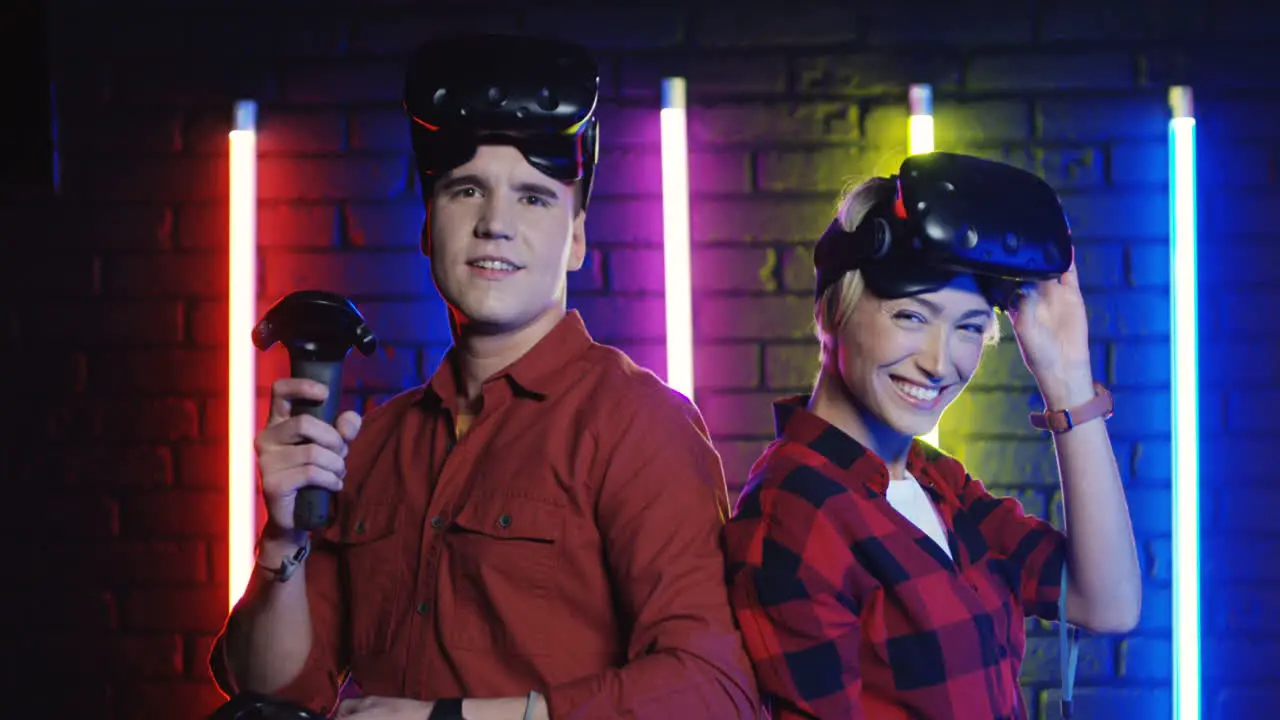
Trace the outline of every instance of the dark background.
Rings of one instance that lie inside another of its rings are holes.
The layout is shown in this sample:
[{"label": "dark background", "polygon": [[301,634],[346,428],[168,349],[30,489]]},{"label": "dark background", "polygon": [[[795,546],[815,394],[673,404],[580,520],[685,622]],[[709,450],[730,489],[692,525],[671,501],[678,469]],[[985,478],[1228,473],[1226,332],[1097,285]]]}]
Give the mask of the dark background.
[{"label": "dark background", "polygon": [[[658,105],[659,77],[686,72],[690,82],[698,403],[708,418],[735,489],[770,435],[769,399],[807,386],[815,370],[811,323],[809,244],[829,221],[839,189],[869,173],[894,171],[905,152],[907,83],[935,84],[938,148],[983,154],[1037,171],[1060,190],[1074,223],[1100,378],[1115,390],[1118,411],[1111,424],[1140,544],[1146,586],[1142,625],[1127,638],[1088,637],[1081,653],[1079,718],[1171,717],[1170,441],[1167,155],[1168,85],[1194,85],[1200,136],[1205,718],[1259,717],[1280,706],[1280,539],[1272,409],[1280,398],[1280,341],[1274,219],[1280,73],[1273,32],[1280,11],[1245,2],[1046,0],[734,3],[526,3],[59,1],[50,8],[61,194],[13,187],[22,165],[7,162],[0,262],[0,358],[6,377],[0,471],[8,491],[1,668],[14,717],[197,718],[221,701],[206,672],[205,653],[226,612],[225,350],[227,134],[233,101],[248,97],[261,103],[261,301],[270,302],[294,288],[322,287],[353,296],[389,350],[348,364],[348,405],[371,403],[426,379],[449,341],[445,318],[416,245],[421,217],[398,100],[406,51],[431,35],[478,28],[548,32],[586,41],[604,61],[601,173],[589,221],[590,260],[573,279],[572,299],[596,336],[664,373]],[[971,391],[944,419],[942,444],[1003,493],[1017,494],[1032,512],[1058,515],[1051,445],[1026,425],[1025,412],[1038,401],[1011,338],[993,353]],[[23,96],[22,79],[38,75],[40,54],[11,47],[5,63],[9,95],[19,100],[5,130],[5,158],[46,157],[43,82]],[[1036,720],[1058,718],[1056,635],[1034,623],[1023,678]],[[17,42],[41,37],[39,27],[12,20],[5,31]],[[262,364],[263,387],[283,369],[278,348]]]}]

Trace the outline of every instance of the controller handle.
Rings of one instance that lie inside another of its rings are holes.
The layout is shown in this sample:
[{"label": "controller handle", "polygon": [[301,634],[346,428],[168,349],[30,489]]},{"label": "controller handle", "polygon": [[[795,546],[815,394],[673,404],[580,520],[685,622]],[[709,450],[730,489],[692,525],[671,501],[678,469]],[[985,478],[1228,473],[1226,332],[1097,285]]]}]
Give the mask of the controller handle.
[{"label": "controller handle", "polygon": [[[289,353],[291,377],[312,379],[329,387],[327,399],[322,403],[295,401],[292,405],[291,415],[310,415],[332,425],[338,414],[343,363],[352,346],[366,357],[376,350],[377,339],[354,304],[347,298],[325,291],[307,290],[292,293],[277,301],[265,314],[253,331],[253,343],[263,352],[279,341]],[[323,529],[333,521],[333,493],[323,488],[309,486],[300,488],[295,499],[294,525],[304,531]]]}]

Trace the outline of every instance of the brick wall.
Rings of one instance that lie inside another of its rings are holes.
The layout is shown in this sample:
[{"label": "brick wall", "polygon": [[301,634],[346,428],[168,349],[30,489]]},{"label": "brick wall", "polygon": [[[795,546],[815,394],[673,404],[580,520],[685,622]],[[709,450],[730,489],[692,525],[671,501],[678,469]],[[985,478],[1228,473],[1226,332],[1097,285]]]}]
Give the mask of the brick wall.
[{"label": "brick wall", "polygon": [[[680,11],[656,4],[632,8],[471,10],[451,2],[446,13],[388,1],[286,7],[245,3],[63,2],[53,3],[65,194],[55,202],[6,205],[5,225],[16,240],[45,239],[20,255],[6,246],[1,354],[11,379],[0,468],[18,496],[2,532],[12,540],[5,604],[7,702],[39,709],[42,717],[195,718],[218,703],[203,661],[225,607],[225,151],[232,100],[253,97],[261,108],[261,299],[266,303],[295,288],[324,287],[353,296],[381,336],[388,351],[349,362],[347,404],[367,404],[427,378],[448,341],[447,327],[416,245],[420,217],[397,100],[405,51],[431,33],[478,26],[556,32],[588,41],[605,59],[602,172],[590,217],[590,261],[573,279],[572,299],[596,335],[664,372],[656,92],[663,73],[686,72],[691,83],[698,401],[712,425],[732,483],[739,483],[770,433],[769,399],[804,388],[814,373],[807,243],[828,223],[837,193],[850,179],[894,169],[905,152],[905,88],[910,81],[935,84],[938,146],[1001,158],[1039,172],[1061,190],[1077,232],[1099,377],[1115,389],[1119,410],[1112,424],[1147,575],[1143,623],[1130,638],[1087,638],[1081,658],[1079,717],[1132,719],[1170,717],[1170,478],[1165,87],[1174,82],[1195,83],[1202,125],[1204,400],[1206,718],[1236,718],[1280,706],[1272,679],[1280,668],[1280,533],[1272,519],[1280,499],[1266,467],[1248,463],[1273,441],[1267,412],[1280,398],[1280,340],[1270,316],[1280,305],[1267,212],[1275,199],[1276,75],[1268,23],[1245,4],[1088,2],[868,3],[799,2]],[[943,444],[1001,491],[1018,495],[1032,512],[1058,515],[1051,447],[1024,424],[1034,389],[1011,340],[995,351],[972,390],[943,420]],[[1056,719],[1057,651],[1050,629],[1033,624],[1023,682],[1037,719]],[[282,370],[278,349],[263,359],[263,384]],[[22,692],[17,682],[59,683],[55,693]]]}]

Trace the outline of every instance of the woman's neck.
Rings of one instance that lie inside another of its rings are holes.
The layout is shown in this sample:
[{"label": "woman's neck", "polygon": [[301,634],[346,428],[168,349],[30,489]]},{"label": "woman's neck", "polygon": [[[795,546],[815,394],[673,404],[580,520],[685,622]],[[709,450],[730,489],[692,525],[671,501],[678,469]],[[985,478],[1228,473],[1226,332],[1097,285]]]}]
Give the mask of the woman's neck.
[{"label": "woman's neck", "polygon": [[906,476],[906,465],[913,438],[902,434],[889,426],[856,399],[848,390],[843,380],[824,369],[819,375],[808,404],[808,410],[831,424],[873,452],[885,462],[892,479],[899,479]]}]

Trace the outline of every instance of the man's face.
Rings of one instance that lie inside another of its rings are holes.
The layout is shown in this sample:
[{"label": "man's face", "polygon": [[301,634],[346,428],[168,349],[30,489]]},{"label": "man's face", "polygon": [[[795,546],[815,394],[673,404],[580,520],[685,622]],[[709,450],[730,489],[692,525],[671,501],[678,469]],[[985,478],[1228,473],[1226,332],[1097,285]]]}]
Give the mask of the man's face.
[{"label": "man's face", "polygon": [[547,313],[564,308],[568,270],[579,270],[585,257],[585,213],[580,213],[574,186],[550,178],[531,166],[516,148],[505,145],[481,145],[473,159],[440,178],[434,186],[429,215],[429,243],[433,277],[439,292],[465,323],[484,333],[501,333],[521,329]]}]

